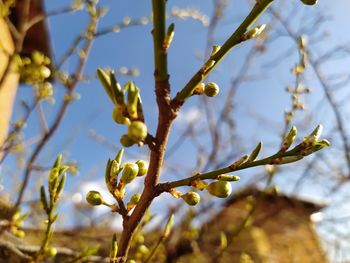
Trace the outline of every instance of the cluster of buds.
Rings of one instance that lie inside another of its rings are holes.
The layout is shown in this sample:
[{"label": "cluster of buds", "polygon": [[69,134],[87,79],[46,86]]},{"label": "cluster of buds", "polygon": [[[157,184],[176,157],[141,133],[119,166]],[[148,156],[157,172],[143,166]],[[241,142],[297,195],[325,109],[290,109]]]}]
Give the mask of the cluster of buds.
[{"label": "cluster of buds", "polygon": [[292,144],[295,138],[297,133],[297,129],[293,126],[290,131],[284,139],[280,150],[277,154],[281,156],[274,159],[269,164],[283,164],[295,162],[301,159],[306,156],[318,151],[326,147],[330,146],[330,142],[325,139],[318,141],[323,129],[322,125],[318,125],[309,136],[305,137],[303,141],[292,149],[287,151]]},{"label": "cluster of buds", "polygon": [[303,142],[297,146],[298,153],[302,156],[306,156],[311,154],[322,149],[323,148],[330,146],[330,142],[329,141],[325,139],[319,140],[321,134],[323,129],[322,125],[318,125],[310,135],[304,138]]},{"label": "cluster of buds", "polygon": [[218,85],[217,84],[213,82],[210,82],[206,84],[202,83],[198,84],[195,89],[194,89],[192,94],[195,95],[203,95],[203,94],[207,96],[208,97],[214,97],[218,95],[220,90]]},{"label": "cluster of buds", "polygon": [[308,55],[306,47],[307,41],[305,36],[300,36],[298,40],[298,50],[300,58],[298,64],[292,69],[292,73],[296,76],[296,84],[293,86],[295,87],[289,86],[285,89],[291,96],[292,101],[292,105],[291,109],[286,110],[285,115],[285,121],[287,125],[291,122],[297,110],[305,110],[305,104],[301,101],[300,97],[304,94],[310,93],[310,88],[303,86],[300,82],[300,75],[304,73],[305,71],[308,59]]},{"label": "cluster of buds", "polygon": [[128,126],[128,133],[121,136],[120,143],[125,147],[129,147],[135,144],[142,145],[147,136],[148,132],[147,127],[144,122],[144,118],[139,88],[135,86],[134,82],[131,81],[126,83],[122,89],[121,85],[118,82],[113,71],[106,71],[99,68],[97,71],[97,75],[107,94],[115,106],[112,113],[112,118],[116,123]]},{"label": "cluster of buds", "polygon": [[[192,181],[191,186],[196,189],[201,191],[206,190],[211,195],[220,198],[227,198],[232,192],[232,188],[230,182],[232,182],[240,180],[240,177],[238,176],[226,174],[223,174],[216,176],[215,181],[210,184],[198,178],[198,179]],[[169,193],[176,198],[180,198],[184,200],[188,205],[193,206],[197,205],[200,201],[200,195],[194,191],[190,191],[184,194],[174,188],[169,190]]]},{"label": "cluster of buds", "polygon": [[89,204],[95,206],[103,205],[107,206],[111,208],[113,212],[118,212],[124,215],[136,206],[140,199],[140,194],[136,194],[132,195],[129,201],[125,207],[123,200],[126,194],[125,186],[131,183],[135,178],[144,176],[148,172],[148,167],[147,163],[143,160],[139,160],[134,163],[130,162],[122,163],[122,159],[124,152],[123,147],[117,154],[113,160],[109,159],[107,162],[105,172],[105,182],[107,187],[109,191],[118,202],[118,204],[111,205],[105,202],[101,194],[97,191],[89,191],[86,196],[86,199]]},{"label": "cluster of buds", "polygon": [[51,62],[49,58],[42,53],[38,51],[34,51],[30,57],[24,57],[16,56],[16,63],[17,69],[20,74],[21,81],[29,85],[32,85],[35,91],[36,96],[37,100],[45,100],[52,104],[54,103],[53,92],[53,88],[51,84],[48,80],[50,78],[51,74],[50,66]]},{"label": "cluster of buds", "polygon": [[[234,182],[240,180],[239,176],[222,173],[218,175],[218,172],[228,171],[231,172],[260,165],[277,165],[290,163],[298,161],[306,156],[331,145],[326,139],[319,140],[322,130],[322,126],[318,125],[312,133],[303,140],[300,144],[289,150],[297,135],[297,129],[293,126],[282,142],[281,147],[277,153],[266,158],[256,160],[263,146],[262,142],[259,142],[258,144],[249,155],[245,155],[234,162],[226,168],[211,172],[202,175],[197,173],[193,175],[194,179],[189,182],[190,185],[200,191],[207,190],[209,194],[219,198],[227,198],[232,192],[232,187],[230,182]],[[185,194],[184,194],[173,188],[168,192],[177,198],[181,198],[189,205],[194,206],[200,202],[200,195],[191,191]],[[209,184],[203,180],[207,179],[214,179],[215,181]],[[273,171],[269,172],[272,176]]]},{"label": "cluster of buds", "polygon": [[21,81],[27,84],[35,84],[44,82],[45,80],[49,78],[51,74],[51,70],[49,68],[50,63],[51,63],[50,59],[43,54],[35,50],[31,55],[31,57],[22,57],[16,56],[16,64],[20,73]]},{"label": "cluster of buds", "polygon": [[12,234],[19,238],[23,238],[25,236],[25,232],[20,228],[23,226],[24,219],[30,214],[21,214],[20,211],[16,211],[13,215],[10,222],[10,230]]},{"label": "cluster of buds", "polygon": [[[212,182],[209,184],[199,179],[193,181],[191,185],[195,188],[202,191],[203,190],[207,190],[208,193],[213,196],[220,198],[226,198],[231,195],[232,189],[230,182],[241,180],[238,176],[226,174],[222,174],[216,177],[216,181]],[[191,204],[181,196],[189,205],[194,205],[198,203],[199,201],[195,204]],[[184,195],[187,195],[194,192],[190,192],[186,194]],[[198,197],[199,199],[199,194]]]}]

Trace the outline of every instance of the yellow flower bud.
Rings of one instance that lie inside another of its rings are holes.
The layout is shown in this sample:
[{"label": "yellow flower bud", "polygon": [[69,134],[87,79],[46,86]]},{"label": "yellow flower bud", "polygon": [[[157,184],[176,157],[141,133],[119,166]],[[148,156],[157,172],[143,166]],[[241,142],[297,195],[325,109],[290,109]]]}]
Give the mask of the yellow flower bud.
[{"label": "yellow flower bud", "polygon": [[197,205],[200,201],[200,195],[198,193],[190,191],[190,192],[187,193],[181,196],[181,197],[188,205],[193,206]]},{"label": "yellow flower bud", "polygon": [[226,181],[218,181],[211,183],[207,188],[207,189],[210,194],[219,198],[224,198],[228,197],[231,193],[232,192],[232,188],[230,183]]},{"label": "yellow flower bud", "polygon": [[135,121],[131,123],[128,128],[128,136],[133,140],[136,142],[138,142],[144,140],[147,136],[147,127],[143,122],[139,121]]},{"label": "yellow flower bud", "polygon": [[57,252],[57,249],[53,247],[49,247],[51,248],[47,248],[45,252],[47,253],[45,253],[48,257],[52,257],[56,256]]},{"label": "yellow flower bud", "polygon": [[205,95],[209,97],[213,97],[217,95],[218,95],[219,91],[219,88],[217,84],[213,82],[210,82],[206,84],[204,89]]},{"label": "yellow flower bud", "polygon": [[86,196],[86,200],[89,204],[93,206],[97,206],[101,205],[104,201],[102,196],[101,195],[98,191],[89,191]]},{"label": "yellow flower bud", "polygon": [[49,68],[45,66],[40,66],[38,70],[39,70],[40,74],[40,77],[43,79],[49,78],[51,74],[51,72]]},{"label": "yellow flower bud", "polygon": [[137,177],[138,176],[142,176],[146,174],[147,174],[148,168],[148,167],[147,163],[143,160],[140,160],[136,161],[137,166],[138,164],[139,170]]},{"label": "yellow flower bud", "polygon": [[143,245],[140,245],[138,248],[138,252],[139,252],[143,255],[148,255],[149,253],[149,248],[148,250],[147,246]]},{"label": "yellow flower bud", "polygon": [[121,177],[121,182],[122,180],[124,184],[128,184],[137,177],[139,170],[139,168],[137,164],[133,163],[125,163],[123,166],[122,176]]},{"label": "yellow flower bud", "polygon": [[20,238],[24,238],[25,236],[25,232],[22,230],[16,230],[18,231],[14,231],[16,232],[14,233],[16,237]]}]

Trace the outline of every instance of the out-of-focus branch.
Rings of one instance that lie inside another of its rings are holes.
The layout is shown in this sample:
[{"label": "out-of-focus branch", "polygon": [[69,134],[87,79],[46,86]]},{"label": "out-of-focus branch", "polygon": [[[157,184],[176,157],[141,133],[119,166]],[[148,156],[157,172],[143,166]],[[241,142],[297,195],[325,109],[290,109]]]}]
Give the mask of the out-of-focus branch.
[{"label": "out-of-focus branch", "polygon": [[[32,169],[32,166],[35,162],[40,153],[52,136],[56,131],[59,126],[68,107],[71,101],[70,99],[65,99],[62,103],[53,123],[50,127],[48,131],[44,134],[41,140],[35,148],[27,162],[24,174],[24,178],[22,183],[20,187],[19,193],[17,199],[15,203],[15,208],[18,208],[22,201],[24,192],[28,184]],[[87,60],[88,54],[92,45],[94,39],[93,36],[97,27],[98,17],[92,17],[87,34],[86,42],[83,49],[84,56],[81,56],[74,75],[72,80],[68,82],[67,87],[67,92],[66,97],[69,98],[71,97],[73,93],[75,88],[80,80],[83,73],[83,70]]]},{"label": "out-of-focus branch", "polygon": [[[349,180],[350,176],[350,150],[349,139],[342,119],[342,115],[338,106],[331,91],[331,86],[327,82],[322,72],[321,71],[320,67],[322,60],[316,60],[313,55],[312,51],[308,48],[307,52],[309,55],[309,62],[314,71],[325,94],[325,96],[333,111],[339,131],[341,137],[343,142],[343,146],[345,158],[348,168],[348,175],[346,176]],[[298,42],[298,37],[289,26],[289,24],[272,8],[270,8],[270,13],[279,20],[281,24],[284,28],[288,34],[294,41]],[[327,51],[327,57],[331,56]]]}]

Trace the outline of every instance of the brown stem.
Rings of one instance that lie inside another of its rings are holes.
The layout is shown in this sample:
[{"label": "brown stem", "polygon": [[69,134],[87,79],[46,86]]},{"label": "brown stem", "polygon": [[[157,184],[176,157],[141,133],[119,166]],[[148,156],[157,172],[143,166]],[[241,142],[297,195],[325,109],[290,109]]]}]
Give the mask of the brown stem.
[{"label": "brown stem", "polygon": [[149,167],[147,175],[145,179],[145,186],[140,199],[133,212],[129,217],[126,217],[123,223],[123,230],[118,243],[118,251],[117,258],[113,261],[116,262],[121,263],[126,261],[131,240],[145,213],[150,206],[154,198],[158,196],[160,193],[156,187],[160,174],[164,158],[165,151],[170,130],[173,120],[177,117],[178,108],[173,108],[170,104],[170,87],[168,79],[161,81],[156,81],[156,94],[159,111],[159,120],[155,139],[156,145],[151,150]]}]

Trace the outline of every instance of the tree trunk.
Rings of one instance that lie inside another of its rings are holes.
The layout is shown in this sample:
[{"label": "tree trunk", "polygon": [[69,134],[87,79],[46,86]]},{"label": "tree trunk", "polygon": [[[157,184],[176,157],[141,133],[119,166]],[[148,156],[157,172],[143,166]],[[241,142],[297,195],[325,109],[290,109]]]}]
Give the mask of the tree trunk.
[{"label": "tree trunk", "polygon": [[[19,80],[19,75],[13,71],[13,67],[9,66],[10,61],[10,57],[14,51],[14,44],[6,22],[0,17],[0,147],[2,146],[7,134],[12,113],[12,110],[15,97]],[[0,156],[4,153],[0,152]]]}]

